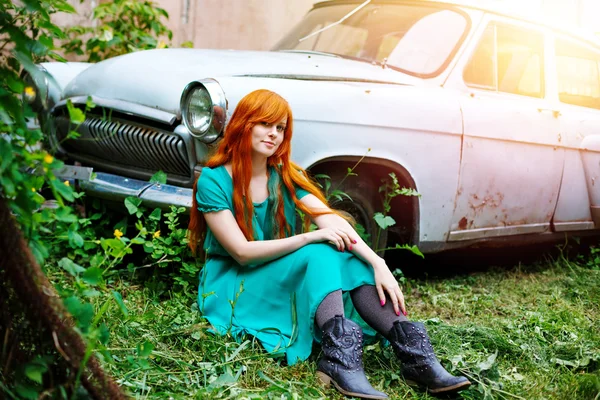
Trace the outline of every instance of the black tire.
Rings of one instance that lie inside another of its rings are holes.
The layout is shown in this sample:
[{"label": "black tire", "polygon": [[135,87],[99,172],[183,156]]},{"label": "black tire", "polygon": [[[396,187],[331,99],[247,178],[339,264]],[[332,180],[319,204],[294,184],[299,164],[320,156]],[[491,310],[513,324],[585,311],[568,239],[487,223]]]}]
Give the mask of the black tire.
[{"label": "black tire", "polygon": [[[374,249],[384,249],[387,243],[388,233],[386,229],[379,232],[379,227],[373,218],[374,214],[383,211],[383,204],[379,189],[380,182],[375,178],[371,177],[364,169],[354,171],[359,175],[357,176],[349,176],[344,179],[345,174],[323,172],[331,177],[330,193],[335,190],[340,190],[350,196],[351,200],[344,196],[340,199],[336,198],[330,198],[330,206],[335,209],[349,214],[355,219],[356,223],[362,225],[366,233],[370,235],[370,243],[367,243]],[[377,253],[383,257],[384,250]]]}]

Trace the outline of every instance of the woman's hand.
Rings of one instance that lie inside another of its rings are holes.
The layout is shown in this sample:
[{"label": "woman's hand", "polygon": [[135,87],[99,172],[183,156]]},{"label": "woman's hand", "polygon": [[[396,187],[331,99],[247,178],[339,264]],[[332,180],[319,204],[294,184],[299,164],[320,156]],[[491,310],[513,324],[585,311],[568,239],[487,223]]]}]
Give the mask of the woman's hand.
[{"label": "woman's hand", "polygon": [[404,297],[397,280],[391,272],[383,259],[381,261],[374,264],[373,267],[376,286],[382,307],[386,301],[386,291],[392,303],[395,313],[399,316],[401,311],[405,316],[407,315]]},{"label": "woman's hand", "polygon": [[344,251],[345,248],[352,251],[352,246],[357,243],[356,238],[353,238],[351,233],[341,228],[323,228],[310,232],[304,234],[308,236],[310,243],[325,242],[331,242],[337,247],[339,251]]}]

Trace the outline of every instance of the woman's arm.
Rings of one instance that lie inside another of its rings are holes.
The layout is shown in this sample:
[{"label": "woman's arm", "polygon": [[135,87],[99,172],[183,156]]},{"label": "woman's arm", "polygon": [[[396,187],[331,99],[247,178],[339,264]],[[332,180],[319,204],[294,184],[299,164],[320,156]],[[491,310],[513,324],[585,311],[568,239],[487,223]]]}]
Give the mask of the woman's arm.
[{"label": "woman's arm", "polygon": [[266,262],[288,254],[310,243],[330,241],[336,244],[339,250],[343,251],[344,247],[344,243],[341,235],[344,233],[337,229],[325,229],[293,236],[287,238],[261,241],[248,241],[241,230],[230,210],[224,210],[216,212],[203,213],[208,226],[217,240],[223,247],[239,264],[244,265]]},{"label": "woman's arm", "polygon": [[[385,292],[387,292],[394,306],[395,312],[399,315],[400,309],[406,316],[406,311],[403,293],[400,289],[397,281],[391,273],[384,259],[377,255],[360,237],[349,223],[341,217],[335,214],[323,214],[314,218],[313,221],[320,230],[325,229],[335,229],[343,231],[342,237],[346,248],[373,267],[377,288],[382,307],[385,303],[386,299]],[[329,208],[324,204],[314,195],[308,194],[300,200],[308,207],[315,210],[328,210]]]}]

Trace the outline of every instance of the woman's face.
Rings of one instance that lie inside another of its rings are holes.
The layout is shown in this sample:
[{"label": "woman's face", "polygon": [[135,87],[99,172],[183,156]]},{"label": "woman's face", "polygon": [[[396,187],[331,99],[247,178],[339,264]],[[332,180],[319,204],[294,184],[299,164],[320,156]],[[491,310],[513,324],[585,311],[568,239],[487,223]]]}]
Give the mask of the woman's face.
[{"label": "woman's face", "polygon": [[255,125],[252,130],[252,150],[255,155],[259,155],[267,158],[273,155],[282,143],[287,122],[287,117],[286,117],[275,123],[261,122]]}]

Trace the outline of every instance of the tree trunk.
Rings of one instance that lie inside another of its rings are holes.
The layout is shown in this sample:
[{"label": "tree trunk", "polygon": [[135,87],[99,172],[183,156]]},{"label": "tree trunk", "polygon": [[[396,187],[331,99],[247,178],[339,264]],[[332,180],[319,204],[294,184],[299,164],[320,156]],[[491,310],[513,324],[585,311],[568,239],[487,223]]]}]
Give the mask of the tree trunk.
[{"label": "tree trunk", "polygon": [[[73,390],[78,390],[72,385],[85,353],[86,345],[81,336],[73,329],[74,321],[65,308],[60,297],[32,255],[4,199],[0,195],[0,368],[0,375],[6,388],[13,387],[16,369],[40,355],[53,354],[55,359],[51,373],[44,375],[44,387],[46,395],[52,393],[56,386],[65,385]],[[102,369],[96,357],[91,355],[81,375],[81,382],[93,399],[126,399],[125,395],[120,388]]]}]

